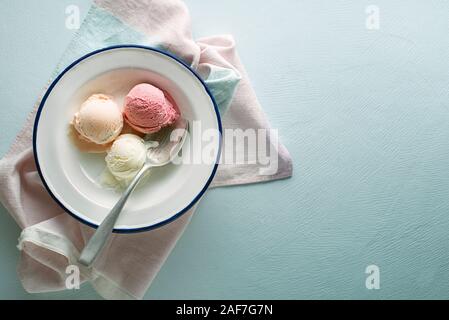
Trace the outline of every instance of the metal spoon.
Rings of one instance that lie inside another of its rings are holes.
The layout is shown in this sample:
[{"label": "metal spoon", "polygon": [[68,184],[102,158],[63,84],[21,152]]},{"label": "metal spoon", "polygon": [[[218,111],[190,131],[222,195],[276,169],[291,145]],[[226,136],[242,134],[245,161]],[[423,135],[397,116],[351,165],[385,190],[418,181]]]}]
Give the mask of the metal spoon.
[{"label": "metal spoon", "polygon": [[[114,226],[126,202],[140,180],[149,169],[153,167],[160,167],[171,163],[181,149],[186,139],[189,128],[189,122],[180,118],[174,125],[164,128],[157,133],[150,135],[144,138],[158,143],[157,147],[148,149],[146,161],[142,168],[138,172],[113,208],[99,226],[81,253],[78,262],[85,266],[90,266],[95,260],[101,251],[104,245],[111,235]],[[172,135],[178,133],[174,138]]]}]

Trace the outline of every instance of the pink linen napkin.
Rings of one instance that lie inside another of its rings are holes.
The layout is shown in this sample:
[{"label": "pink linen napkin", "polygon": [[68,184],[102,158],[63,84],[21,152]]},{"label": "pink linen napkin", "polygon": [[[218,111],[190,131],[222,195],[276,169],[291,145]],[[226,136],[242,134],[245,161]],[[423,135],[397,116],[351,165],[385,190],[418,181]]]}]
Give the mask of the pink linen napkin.
[{"label": "pink linen napkin", "polygon": [[[80,252],[94,230],[66,214],[48,195],[37,173],[31,145],[33,124],[39,100],[12,146],[4,158],[0,160],[0,200],[18,224],[23,229],[19,239],[20,258],[18,274],[27,292],[42,292],[66,289],[66,266],[76,263]],[[128,1],[96,0],[95,5],[106,10],[131,27],[153,37],[156,33],[158,41],[171,51],[190,63],[200,74],[207,73],[208,65],[235,68],[242,77],[228,111],[222,118],[224,129],[266,129],[270,128],[235,50],[235,45],[231,36],[214,36],[194,41],[191,36],[189,13],[181,0],[134,0]],[[82,281],[90,281],[100,295],[109,299],[141,299],[189,222],[196,206],[174,221],[153,231],[133,234],[114,234],[92,269],[80,267]],[[291,159],[285,147],[274,138],[268,144],[275,145],[277,154],[277,171],[271,172],[259,163],[251,161],[244,163],[228,163],[220,165],[211,187],[253,183],[286,178],[292,175]],[[232,150],[223,149],[225,153],[238,153],[245,147],[237,144]]]}]

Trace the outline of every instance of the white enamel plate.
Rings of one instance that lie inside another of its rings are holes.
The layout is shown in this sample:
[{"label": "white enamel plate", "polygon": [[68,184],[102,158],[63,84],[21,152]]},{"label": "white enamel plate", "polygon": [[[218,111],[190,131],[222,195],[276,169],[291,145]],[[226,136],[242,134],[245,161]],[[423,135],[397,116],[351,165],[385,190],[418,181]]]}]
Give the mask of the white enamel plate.
[{"label": "white enamel plate", "polygon": [[[70,121],[82,102],[94,93],[104,93],[112,96],[120,106],[126,94],[134,85],[144,82],[150,83],[168,92],[179,106],[182,116],[191,122],[201,123],[195,127],[201,133],[211,129],[221,133],[221,123],[216,105],[206,86],[195,72],[175,57],[153,48],[131,45],[126,45],[107,48],[95,51],[77,60],[64,70],[50,86],[41,103],[35,121],[33,137],[34,154],[39,174],[49,193],[62,208],[76,218],[93,227],[98,226],[119,198],[121,194],[100,184],[99,179],[105,169],[104,154],[94,154],[82,152],[75,146],[68,133]],[[117,222],[114,232],[131,232],[149,230],[174,220],[193,206],[207,189],[216,171],[220,152],[220,139],[216,139],[216,145],[211,148],[213,161],[190,162],[154,169],[149,178],[134,191]],[[192,145],[192,139],[187,139],[184,150]]]}]

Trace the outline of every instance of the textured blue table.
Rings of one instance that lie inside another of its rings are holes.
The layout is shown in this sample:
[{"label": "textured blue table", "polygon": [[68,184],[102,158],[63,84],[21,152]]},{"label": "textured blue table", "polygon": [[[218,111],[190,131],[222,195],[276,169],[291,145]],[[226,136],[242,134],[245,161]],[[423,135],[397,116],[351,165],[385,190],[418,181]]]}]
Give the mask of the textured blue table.
[{"label": "textured blue table", "polygon": [[[449,5],[443,1],[372,2],[360,1],[211,1],[189,0],[195,37],[219,33],[232,33],[237,40],[239,52],[267,114],[294,158],[294,178],[266,184],[212,190],[204,198],[191,224],[148,291],[146,298],[413,298],[449,298],[449,36]],[[65,9],[68,4],[78,4],[85,15],[90,0],[2,0],[0,14],[0,102],[0,156],[6,152],[74,32],[65,28]],[[0,217],[0,298],[53,299],[99,298],[88,284],[73,292],[29,295],[23,290],[16,274],[18,228],[2,207]],[[368,290],[365,286],[365,267],[373,263],[380,268],[380,290]],[[379,29],[369,30],[366,26],[366,7],[371,4],[378,5],[380,22]]]}]

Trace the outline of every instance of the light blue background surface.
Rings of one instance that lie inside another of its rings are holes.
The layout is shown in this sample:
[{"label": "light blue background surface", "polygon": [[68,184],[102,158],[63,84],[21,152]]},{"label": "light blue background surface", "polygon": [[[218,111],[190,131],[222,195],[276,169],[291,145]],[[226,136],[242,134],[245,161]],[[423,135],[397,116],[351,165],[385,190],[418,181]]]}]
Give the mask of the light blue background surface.
[{"label": "light blue background surface", "polygon": [[[448,4],[444,1],[374,1],[210,1],[188,0],[196,37],[220,33],[232,33],[236,38],[239,52],[272,125],[279,129],[282,141],[289,149],[294,161],[293,179],[263,184],[211,190],[205,197],[191,223],[146,295],[148,299],[169,298],[269,298],[337,298],[449,298],[449,36]],[[4,154],[18,132],[74,32],[65,28],[65,6],[78,3],[83,14],[87,12],[90,0],[1,0],[0,19],[0,155]],[[5,210],[0,208],[0,298],[53,299],[99,298],[88,284],[77,291],[34,295],[25,293],[16,275],[18,228]],[[381,271],[381,290],[365,289],[365,266],[377,264]],[[376,4],[380,10],[380,30],[367,30],[365,26],[367,4]]]}]

